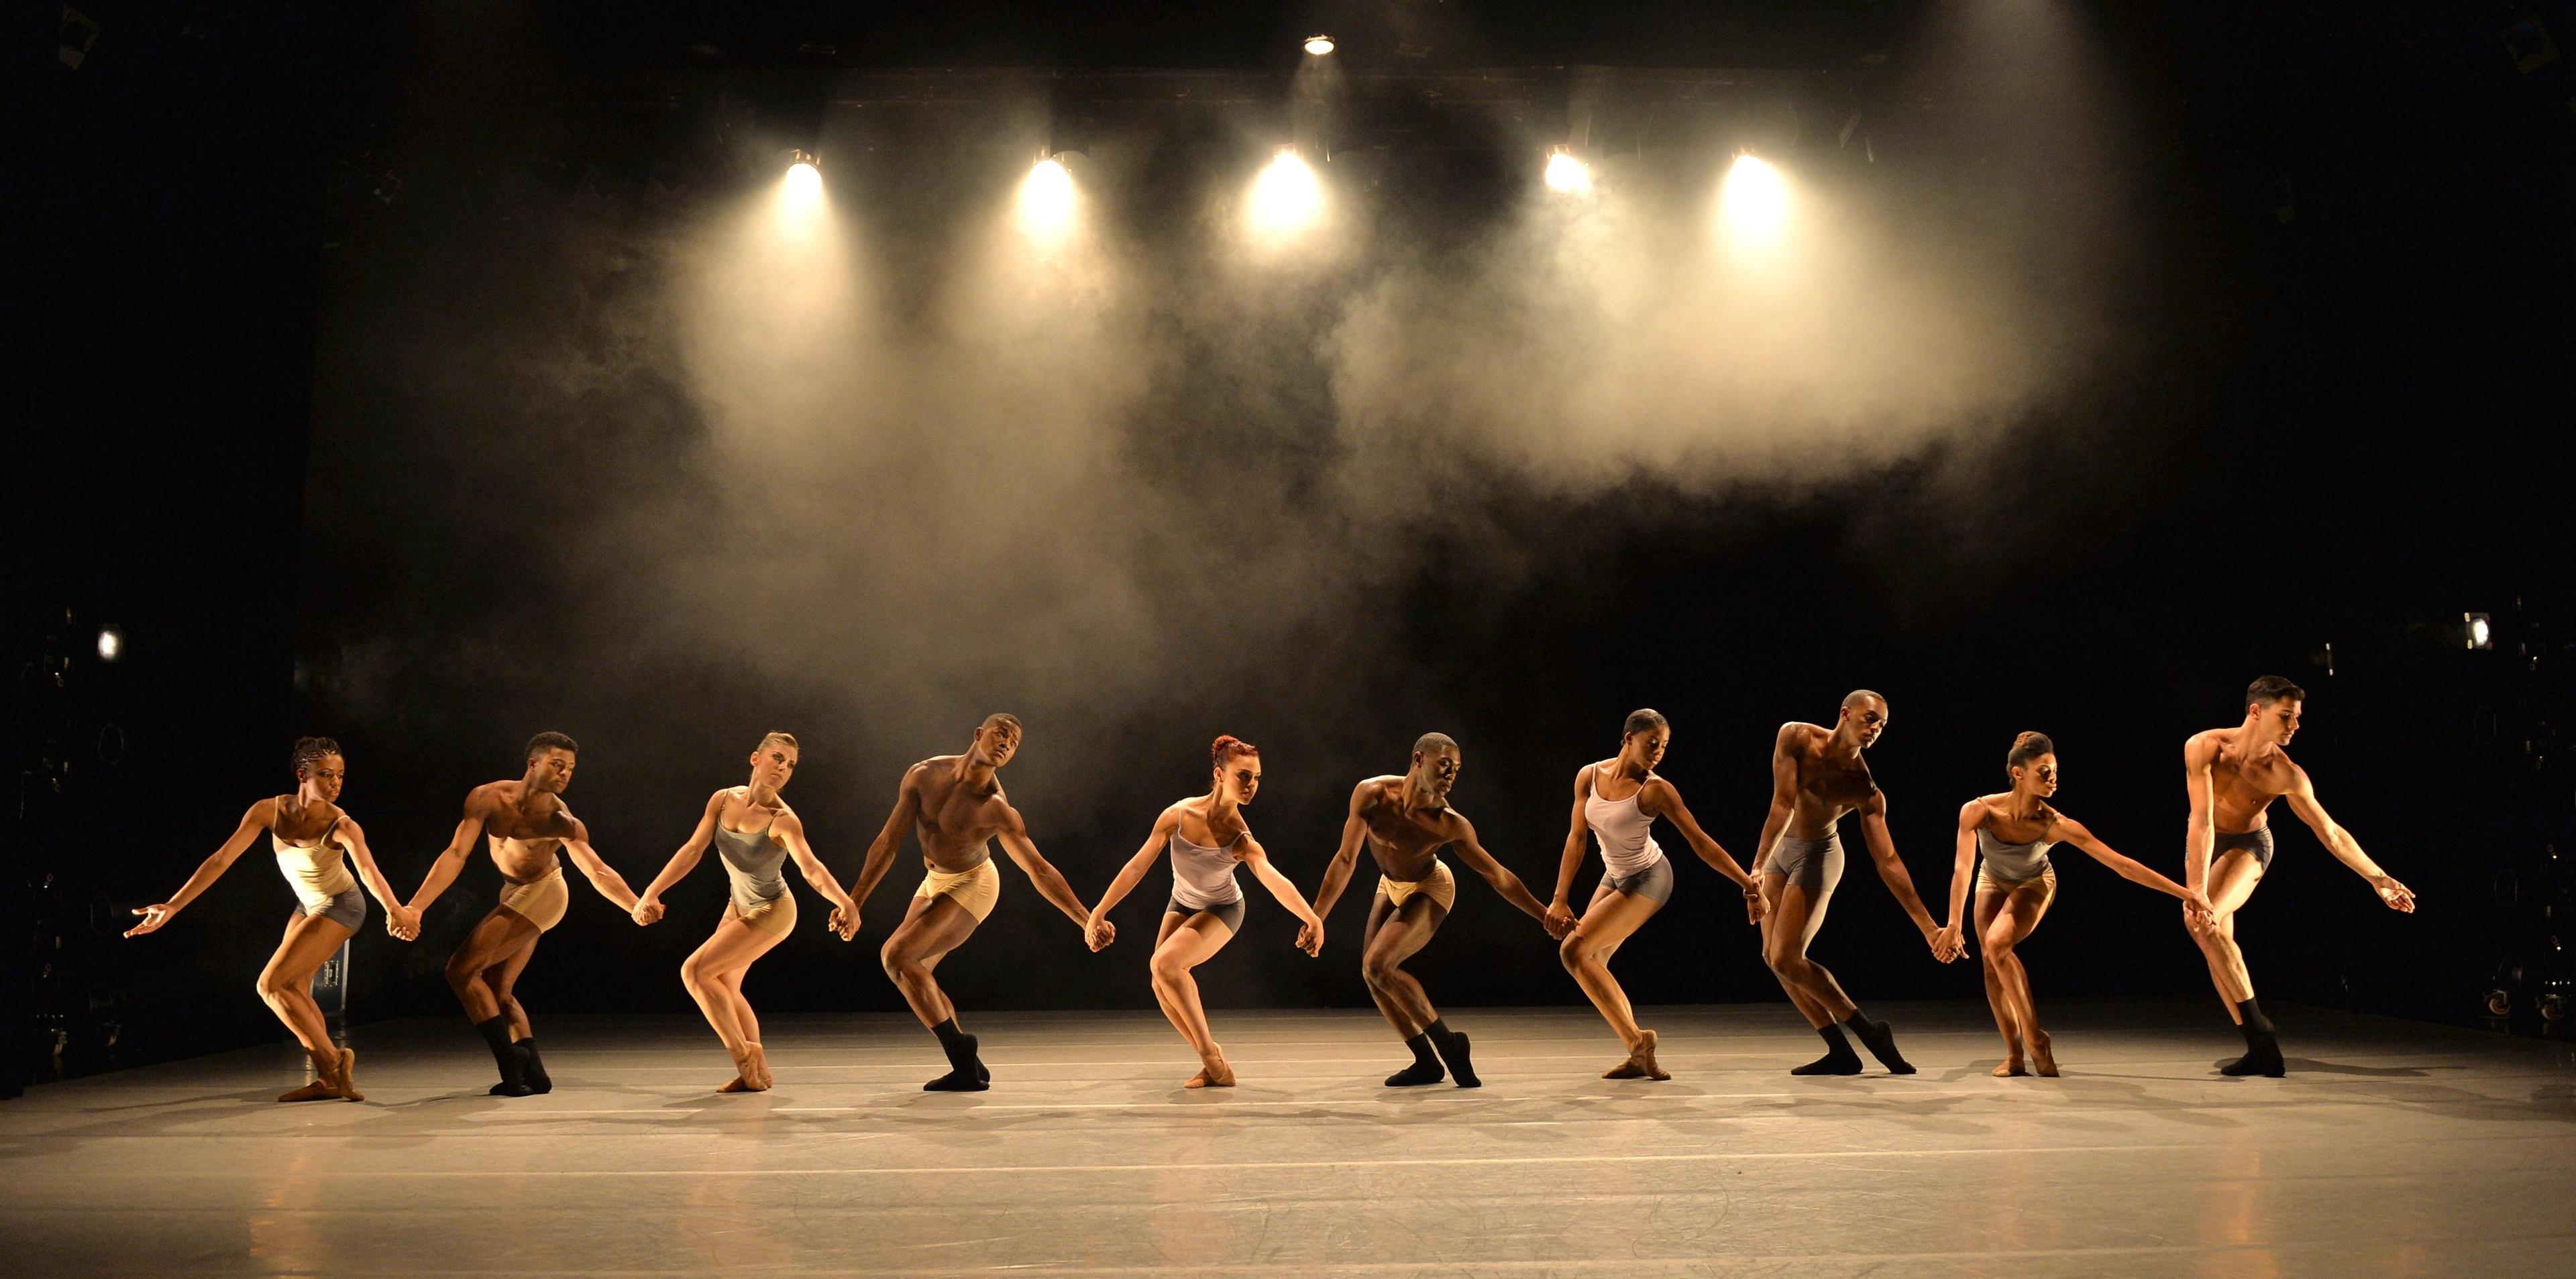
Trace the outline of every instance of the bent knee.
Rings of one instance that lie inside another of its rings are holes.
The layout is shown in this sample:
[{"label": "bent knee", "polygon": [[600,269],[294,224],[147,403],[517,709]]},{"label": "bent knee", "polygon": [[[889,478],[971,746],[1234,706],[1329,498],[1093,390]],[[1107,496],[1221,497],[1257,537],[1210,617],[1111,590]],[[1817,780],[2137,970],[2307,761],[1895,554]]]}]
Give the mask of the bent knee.
[{"label": "bent knee", "polygon": [[280,975],[263,972],[255,981],[255,991],[264,1002],[275,1003],[287,997],[293,991],[293,984]]},{"label": "bent knee", "polygon": [[1981,936],[1982,952],[1989,958],[1999,958],[2008,957],[2012,954],[2015,942],[2010,934],[2001,932],[1989,932]]},{"label": "bent knee", "polygon": [[1362,975],[1365,982],[1374,987],[1386,986],[1400,971],[1400,966],[1395,960],[1371,957],[1363,960]]}]

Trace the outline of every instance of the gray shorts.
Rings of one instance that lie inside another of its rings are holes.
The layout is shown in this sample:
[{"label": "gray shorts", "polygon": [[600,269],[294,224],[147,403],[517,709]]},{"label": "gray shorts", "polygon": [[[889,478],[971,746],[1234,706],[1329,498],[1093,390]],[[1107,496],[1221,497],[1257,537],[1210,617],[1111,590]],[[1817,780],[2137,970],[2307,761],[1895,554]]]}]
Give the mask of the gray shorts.
[{"label": "gray shorts", "polygon": [[1202,914],[1211,915],[1224,924],[1231,933],[1239,933],[1246,911],[1245,900],[1239,895],[1234,901],[1203,906],[1185,906],[1175,895],[1167,901],[1166,913],[1187,916]]},{"label": "gray shorts", "polygon": [[300,904],[290,919],[318,915],[339,924],[355,932],[361,928],[367,916],[366,898],[361,887],[354,886],[332,898],[328,905],[318,910],[309,909]]},{"label": "gray shorts", "polygon": [[1596,903],[1603,897],[1614,892],[1624,893],[1664,904],[1669,902],[1674,887],[1674,875],[1669,857],[1659,856],[1652,864],[1627,876],[1604,875],[1592,899]]},{"label": "gray shorts", "polygon": [[1812,900],[1830,893],[1837,884],[1844,870],[1845,855],[1837,833],[1831,833],[1822,840],[1810,840],[1784,835],[1778,840],[1765,871],[1785,876],[1790,884],[1803,888]]},{"label": "gray shorts", "polygon": [[2216,832],[2211,851],[2212,863],[2229,851],[2240,849],[2252,851],[2258,864],[2258,871],[2267,873],[2274,856],[2275,848],[2269,829],[2265,827],[2249,832],[2236,833]]}]

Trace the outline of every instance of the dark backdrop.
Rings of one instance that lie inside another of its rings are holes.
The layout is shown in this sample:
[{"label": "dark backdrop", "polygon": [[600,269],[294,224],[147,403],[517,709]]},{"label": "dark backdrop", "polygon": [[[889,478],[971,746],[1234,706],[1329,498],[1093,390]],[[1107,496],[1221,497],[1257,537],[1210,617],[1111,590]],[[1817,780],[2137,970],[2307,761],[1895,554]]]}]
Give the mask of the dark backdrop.
[{"label": "dark backdrop", "polygon": [[[1715,836],[1741,853],[1760,823],[1770,731],[1864,683],[1890,695],[1896,726],[1872,757],[1915,879],[1939,912],[1955,805],[1993,786],[2015,730],[2054,733],[2069,771],[2062,806],[2152,865],[2178,867],[2178,740],[2232,720],[2246,679],[2279,671],[2313,689],[2299,756],[2337,816],[2425,900],[2413,920],[2387,914],[2283,814],[2283,857],[2244,925],[2267,994],[2464,1020],[2488,987],[2564,980],[2541,904],[2560,900],[2568,786],[2554,756],[2564,595],[2570,83],[2563,62],[2520,71],[2498,10],[2422,5],[2085,14],[2103,91],[2125,120],[2129,244],[2111,296],[2116,354],[1998,439],[1939,447],[1795,489],[1634,483],[1578,497],[1494,476],[1474,539],[1426,521],[1417,567],[1378,585],[1366,664],[1311,672],[1276,704],[1232,702],[1175,672],[1176,693],[1073,740],[1040,721],[1006,776],[1042,848],[1091,895],[1166,801],[1200,784],[1204,740],[1223,730],[1263,743],[1270,780],[1254,819],[1292,876],[1311,890],[1353,779],[1400,766],[1412,735],[1439,726],[1468,749],[1458,804],[1544,896],[1575,766],[1608,752],[1628,708],[1657,705],[1678,731],[1666,769]],[[721,184],[731,158],[689,134],[688,101],[793,98],[814,16],[757,20],[540,5],[492,27],[429,6],[375,18],[286,9],[249,17],[143,5],[100,12],[106,33],[77,72],[52,59],[53,11],[13,10],[13,190],[45,217],[8,312],[23,353],[8,559],[20,770],[45,776],[8,830],[41,957],[19,996],[96,1064],[274,1034],[248,989],[288,902],[255,853],[200,906],[148,944],[112,941],[111,911],[167,894],[251,798],[283,788],[290,738],[326,731],[350,746],[351,796],[397,884],[416,883],[468,786],[514,773],[518,742],[545,727],[585,742],[573,800],[605,853],[640,887],[762,730],[792,727],[808,761],[791,794],[836,871],[852,874],[904,761],[953,748],[1002,694],[955,689],[951,729],[815,720],[813,691],[679,655],[603,660],[568,619],[584,584],[515,568],[640,484],[657,446],[685,456],[696,430],[666,386],[608,386],[583,402],[584,423],[621,423],[617,446],[468,452],[404,375],[425,339],[548,324],[527,296],[573,276],[545,256],[570,227],[647,204],[661,155]],[[1845,5],[1551,17],[1481,8],[1459,63],[1842,67],[1869,51],[1905,56],[1923,6]],[[1270,66],[1314,13],[1102,22],[1011,11],[835,30],[839,64]],[[1141,970],[1155,881],[1120,913],[1130,941],[1094,958],[1013,873],[997,915],[941,974],[963,1008],[1149,1006]],[[705,867],[645,934],[584,894],[522,984],[537,1011],[685,1009],[675,970],[722,898]],[[2207,983],[2166,902],[2074,865],[2032,959],[2045,994],[2197,993]],[[1723,884],[1687,865],[1675,903],[1622,952],[1618,971],[1638,1001],[1778,999]],[[1539,932],[1474,884],[1418,972],[1450,1004],[1577,1001]],[[1936,967],[1858,863],[1817,951],[1862,999],[1976,996],[1973,966]],[[1358,1005],[1354,903],[1320,962],[1290,952],[1285,919],[1258,900],[1247,934],[1202,973],[1213,1005]],[[437,965],[494,887],[478,864],[409,948],[372,931],[357,942],[361,1016],[444,1007]],[[806,930],[757,970],[763,1009],[899,1007],[872,954]],[[386,671],[392,695],[360,706],[338,693],[351,645],[390,634],[447,656]],[[879,940],[917,874],[909,851],[867,916]],[[2459,613],[2495,612],[2499,652],[2456,652]],[[678,122],[641,130],[618,107],[672,87]],[[79,655],[102,621],[133,636],[113,668]],[[1475,207],[1474,165],[1443,188]],[[1167,403],[1224,393],[1182,378]],[[1897,165],[1971,160],[1920,148]]]}]

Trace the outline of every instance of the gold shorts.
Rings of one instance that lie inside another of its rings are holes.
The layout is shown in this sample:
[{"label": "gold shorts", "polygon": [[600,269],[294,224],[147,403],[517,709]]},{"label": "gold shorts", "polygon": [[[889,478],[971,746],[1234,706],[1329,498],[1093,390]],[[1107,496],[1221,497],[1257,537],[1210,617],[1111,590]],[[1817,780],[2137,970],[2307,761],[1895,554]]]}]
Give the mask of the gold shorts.
[{"label": "gold shorts", "polygon": [[2046,899],[2053,899],[2056,888],[2056,879],[2053,866],[2030,880],[2007,881],[1990,877],[1981,864],[1973,884],[1979,894],[1992,891],[2009,893],[2035,883],[2043,885]]},{"label": "gold shorts", "polygon": [[560,864],[543,877],[528,883],[505,883],[499,898],[499,904],[533,923],[542,931],[550,930],[560,922],[568,909],[568,889]]},{"label": "gold shorts", "polygon": [[1420,881],[1396,881],[1381,875],[1376,892],[1386,897],[1393,906],[1401,908],[1408,899],[1417,894],[1425,895],[1445,912],[1452,909],[1456,891],[1454,877],[1445,862],[1435,859],[1433,873]]},{"label": "gold shorts", "polygon": [[724,917],[728,920],[741,920],[756,932],[772,936],[784,936],[793,931],[798,915],[796,900],[791,891],[749,912],[744,912],[739,903],[729,900]]},{"label": "gold shorts", "polygon": [[989,859],[968,870],[954,873],[931,868],[913,896],[928,899],[946,896],[957,902],[979,923],[988,917],[997,901],[1000,877]]}]

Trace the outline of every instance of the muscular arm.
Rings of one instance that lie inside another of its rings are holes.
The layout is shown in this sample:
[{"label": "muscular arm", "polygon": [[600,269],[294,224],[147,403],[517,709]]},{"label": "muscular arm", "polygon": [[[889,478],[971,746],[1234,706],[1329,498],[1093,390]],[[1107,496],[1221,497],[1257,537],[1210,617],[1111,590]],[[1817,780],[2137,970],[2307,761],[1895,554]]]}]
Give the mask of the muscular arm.
[{"label": "muscular arm", "polygon": [[2393,909],[2411,913],[2415,905],[2412,892],[2388,875],[2363,851],[2356,840],[2328,815],[2317,798],[2308,775],[2294,765],[2293,784],[2285,796],[2292,809],[2316,834],[2332,855],[2370,883],[2385,903]]},{"label": "muscular arm", "polygon": [[1029,877],[1042,896],[1089,934],[1089,912],[1064,877],[1040,853],[1027,833],[1022,819],[1016,810],[1005,805],[1006,822],[997,834],[1006,853]]},{"label": "muscular arm", "polygon": [[2196,736],[2186,743],[2185,760],[2189,814],[2187,820],[2185,854],[2185,883],[2192,889],[2205,891],[2215,836],[2215,787],[2213,766],[2218,753],[2218,743]]},{"label": "muscular arm", "polygon": [[1962,807],[1958,818],[1953,867],[1949,893],[1948,929],[1956,932],[1964,927],[1966,901],[1970,894],[1977,855],[1976,832],[1984,820],[1985,806],[1981,801],[1971,800]]},{"label": "muscular arm", "polygon": [[638,900],[638,919],[642,919],[645,907],[659,907],[662,893],[685,877],[699,862],[712,840],[728,792],[720,790],[712,795],[702,811],[701,820],[666,865],[650,882]]},{"label": "muscular arm", "polygon": [[460,872],[491,810],[490,801],[479,787],[468,797],[463,814],[447,846],[439,854],[407,904],[407,909],[417,916],[423,914],[452,883]]},{"label": "muscular arm", "polygon": [[156,931],[214,883],[255,840],[259,834],[271,828],[275,819],[275,799],[263,799],[252,805],[245,813],[235,831],[204,861],[169,901],[137,909],[133,912],[143,920],[123,935],[130,937],[144,935]]},{"label": "muscular arm", "polygon": [[2054,837],[2073,845],[2128,880],[2206,909],[2206,902],[2197,891],[2175,882],[2146,866],[2113,850],[2094,836],[2081,823],[2060,814],[2049,833]]},{"label": "muscular arm", "polygon": [[809,887],[834,905],[833,927],[846,942],[856,935],[856,910],[849,897],[811,847],[800,817],[791,812],[781,814],[772,826],[772,834],[786,849]]},{"label": "muscular arm", "polygon": [[1364,782],[1355,787],[1349,802],[1340,843],[1325,872],[1314,899],[1314,913],[1319,920],[1328,915],[1355,872],[1358,855],[1367,837],[1367,827],[1364,814],[1371,783]]},{"label": "muscular arm", "polygon": [[632,914],[639,900],[624,878],[600,857],[588,842],[586,827],[567,813],[563,819],[572,826],[572,834],[562,842],[564,850],[596,890],[622,910]]},{"label": "muscular arm", "polygon": [[907,771],[899,786],[898,798],[885,823],[867,851],[863,865],[849,892],[854,914],[862,906],[891,868],[905,832],[920,819],[920,780],[927,766],[917,764]]},{"label": "muscular arm", "polygon": [[361,883],[386,911],[388,933],[401,939],[410,940],[417,936],[417,918],[397,900],[394,891],[379,869],[366,842],[364,832],[355,820],[344,815],[335,832],[347,849]]},{"label": "muscular arm", "polygon": [[1760,901],[1758,881],[1732,858],[1719,844],[1700,827],[1673,785],[1664,779],[1655,778],[1648,781],[1643,798],[1649,815],[1664,817],[1678,829],[1695,854],[1705,863],[1745,891],[1754,923],[1759,921]]},{"label": "muscular arm", "polygon": [[1176,805],[1167,808],[1160,814],[1137,853],[1117,873],[1090,912],[1086,926],[1095,926],[1139,884],[1176,830],[1179,810]]},{"label": "muscular arm", "polygon": [[1297,943],[1311,956],[1319,953],[1322,943],[1322,929],[1320,919],[1291,881],[1273,864],[1260,844],[1247,833],[1244,837],[1240,860],[1277,901],[1302,921]]},{"label": "muscular arm", "polygon": [[1865,845],[1883,882],[1929,942],[1941,931],[1919,898],[1908,871],[1895,849],[1886,821],[1887,805],[1883,792],[1873,790],[1868,799],[1859,806]]},{"label": "muscular arm", "polygon": [[1774,786],[1764,825],[1753,852],[1754,874],[1761,874],[1769,862],[1778,841],[1788,827],[1794,812],[1798,781],[1797,748],[1801,736],[1799,724],[1792,723],[1783,726],[1776,738],[1772,764]]},{"label": "muscular arm", "polygon": [[1461,862],[1482,878],[1510,904],[1543,923],[1547,916],[1547,906],[1537,900],[1516,875],[1481,845],[1472,824],[1464,816],[1452,813],[1456,831],[1451,843]]}]

